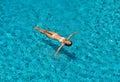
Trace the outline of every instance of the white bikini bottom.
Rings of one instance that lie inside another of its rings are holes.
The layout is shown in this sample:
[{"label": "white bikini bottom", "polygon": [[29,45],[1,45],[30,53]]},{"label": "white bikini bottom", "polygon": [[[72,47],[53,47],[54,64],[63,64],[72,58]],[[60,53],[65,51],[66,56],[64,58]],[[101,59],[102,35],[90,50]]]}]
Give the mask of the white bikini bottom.
[{"label": "white bikini bottom", "polygon": [[53,40],[57,34],[58,33],[56,33],[52,35]]}]

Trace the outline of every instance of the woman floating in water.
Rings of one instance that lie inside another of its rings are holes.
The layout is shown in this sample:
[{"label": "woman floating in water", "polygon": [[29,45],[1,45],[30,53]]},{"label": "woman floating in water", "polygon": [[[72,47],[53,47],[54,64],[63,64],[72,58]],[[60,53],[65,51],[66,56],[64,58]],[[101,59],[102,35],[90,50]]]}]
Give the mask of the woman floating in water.
[{"label": "woman floating in water", "polygon": [[49,38],[57,40],[62,43],[61,44],[61,45],[57,50],[55,54],[56,57],[57,55],[60,50],[64,45],[67,46],[71,46],[72,45],[72,41],[71,43],[70,39],[73,35],[77,33],[77,32],[72,33],[74,34],[70,34],[68,38],[65,38],[61,36],[54,32],[49,31],[39,28],[36,26],[34,29],[39,31],[44,34],[48,36]]}]

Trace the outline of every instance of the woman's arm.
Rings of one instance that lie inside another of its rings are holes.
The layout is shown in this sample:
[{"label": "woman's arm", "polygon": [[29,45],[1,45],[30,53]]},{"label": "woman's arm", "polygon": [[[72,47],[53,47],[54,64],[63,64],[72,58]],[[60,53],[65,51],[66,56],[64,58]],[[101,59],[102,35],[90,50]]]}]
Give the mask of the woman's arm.
[{"label": "woman's arm", "polygon": [[73,35],[77,34],[77,32],[73,32],[75,33],[70,34],[68,38],[66,39],[70,40],[70,39]]},{"label": "woman's arm", "polygon": [[58,53],[65,44],[62,44],[57,50],[54,56],[57,56]]}]

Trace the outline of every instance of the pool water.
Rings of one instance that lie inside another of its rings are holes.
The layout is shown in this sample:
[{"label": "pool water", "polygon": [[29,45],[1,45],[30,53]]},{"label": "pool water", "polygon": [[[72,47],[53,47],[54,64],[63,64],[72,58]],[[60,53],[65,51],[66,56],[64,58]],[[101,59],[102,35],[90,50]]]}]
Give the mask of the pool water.
[{"label": "pool water", "polygon": [[[24,0],[0,0],[0,82],[120,82],[120,0],[74,0]],[[60,45],[58,41],[53,40],[49,38],[43,34],[33,29],[35,25],[36,25],[44,29],[56,32],[62,36],[67,38],[70,34],[74,32],[79,32],[70,39],[74,44],[70,47],[64,46],[59,53],[57,57],[53,57],[55,52]]]}]

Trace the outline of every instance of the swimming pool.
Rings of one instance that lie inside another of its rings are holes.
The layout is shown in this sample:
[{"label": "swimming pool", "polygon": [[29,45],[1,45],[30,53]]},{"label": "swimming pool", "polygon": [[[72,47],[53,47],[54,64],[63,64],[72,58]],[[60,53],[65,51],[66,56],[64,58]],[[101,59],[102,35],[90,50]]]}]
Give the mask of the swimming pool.
[{"label": "swimming pool", "polygon": [[[49,0],[51,1],[43,0],[25,0],[27,1],[19,0],[20,1],[14,0],[0,0],[0,82],[102,82],[100,81],[107,82],[120,82],[120,0],[88,0],[89,1],[83,0]],[[56,32],[62,36],[67,37],[72,33],[76,31],[79,32],[71,39],[74,44],[70,47],[65,46],[59,53],[57,57],[53,57],[55,52],[60,45],[60,43],[56,41],[50,39],[44,35],[33,29],[36,24],[43,29],[50,30]]]}]

